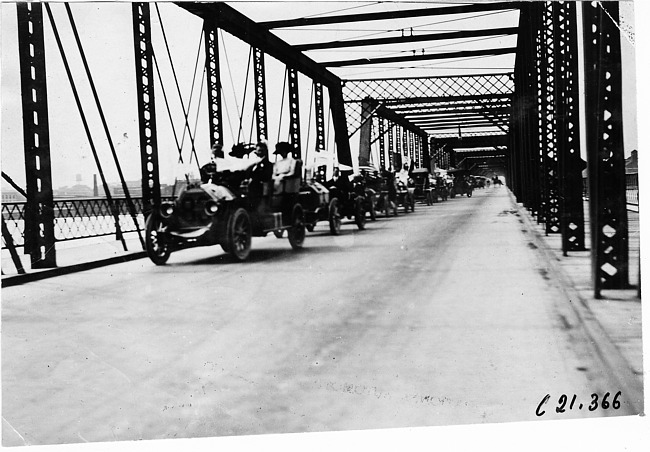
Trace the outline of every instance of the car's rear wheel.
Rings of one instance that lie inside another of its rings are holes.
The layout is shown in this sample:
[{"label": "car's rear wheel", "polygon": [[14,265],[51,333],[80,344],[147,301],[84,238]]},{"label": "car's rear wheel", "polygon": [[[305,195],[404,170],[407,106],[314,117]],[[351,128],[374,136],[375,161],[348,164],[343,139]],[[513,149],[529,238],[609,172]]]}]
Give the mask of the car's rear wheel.
[{"label": "car's rear wheel", "polygon": [[288,230],[288,238],[291,246],[294,250],[301,249],[303,245],[306,234],[306,226],[304,220],[304,213],[302,208],[300,204],[296,204],[292,211],[291,226]]},{"label": "car's rear wheel", "polygon": [[252,227],[249,215],[246,210],[242,208],[238,208],[231,216],[229,220],[227,238],[227,246],[230,252],[237,260],[242,261],[246,260],[248,257],[250,252],[252,236]]},{"label": "car's rear wheel", "polygon": [[341,228],[341,217],[338,198],[334,198],[330,201],[329,208],[329,223],[330,231],[332,235],[339,235]]},{"label": "car's rear wheel", "polygon": [[355,222],[359,230],[365,229],[366,219],[365,214],[365,210],[363,206],[363,201],[360,197],[355,200]]},{"label": "car's rear wheel", "polygon": [[167,261],[171,253],[171,248],[165,237],[165,227],[159,217],[152,213],[146,221],[145,234],[145,245],[148,257],[149,257],[155,265],[164,265]]}]

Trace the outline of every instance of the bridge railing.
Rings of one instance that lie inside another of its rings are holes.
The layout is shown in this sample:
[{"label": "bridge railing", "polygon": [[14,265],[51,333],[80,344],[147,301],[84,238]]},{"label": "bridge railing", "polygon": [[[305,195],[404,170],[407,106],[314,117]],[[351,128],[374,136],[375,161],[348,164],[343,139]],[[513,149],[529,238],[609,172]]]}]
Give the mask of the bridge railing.
[{"label": "bridge railing", "polygon": [[[626,176],[626,200],[628,205],[635,206],[639,206],[639,196],[638,177],[638,173],[627,173]],[[589,199],[587,178],[583,178],[583,199]]]},{"label": "bridge railing", "polygon": [[[55,222],[54,226],[55,240],[59,242],[94,237],[117,235],[116,222],[109,201],[105,198],[86,198],[84,199],[60,199],[54,201],[54,212]],[[24,221],[26,202],[2,203],[2,216],[16,247],[24,247],[25,219]],[[121,233],[134,232],[138,230],[129,210],[126,198],[112,198]],[[131,197],[136,211],[136,217],[139,229],[144,231],[143,199]],[[7,245],[3,239],[2,249],[6,249]]]}]

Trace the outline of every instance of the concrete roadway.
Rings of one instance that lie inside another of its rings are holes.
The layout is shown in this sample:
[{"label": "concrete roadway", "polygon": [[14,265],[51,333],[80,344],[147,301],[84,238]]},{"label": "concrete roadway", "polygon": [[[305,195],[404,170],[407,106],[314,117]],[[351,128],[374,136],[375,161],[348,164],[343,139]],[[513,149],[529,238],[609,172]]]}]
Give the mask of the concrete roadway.
[{"label": "concrete roadway", "polygon": [[[216,247],[190,249],[172,254],[168,265],[158,268],[146,259],[8,288],[2,292],[2,362],[3,444],[13,445],[319,431],[591,417],[628,414],[623,394],[621,409],[587,411],[593,393],[617,392],[601,363],[594,355],[561,290],[556,286],[504,188],[491,188],[429,207],[417,204],[415,213],[376,221],[360,232],[348,221],[340,237],[331,237],[324,222],[307,238],[303,252],[292,252],[286,239],[254,239],[250,263],[236,264]],[[573,410],[554,412],[561,394],[578,395]],[[541,418],[534,413],[546,393],[551,395]]]}]

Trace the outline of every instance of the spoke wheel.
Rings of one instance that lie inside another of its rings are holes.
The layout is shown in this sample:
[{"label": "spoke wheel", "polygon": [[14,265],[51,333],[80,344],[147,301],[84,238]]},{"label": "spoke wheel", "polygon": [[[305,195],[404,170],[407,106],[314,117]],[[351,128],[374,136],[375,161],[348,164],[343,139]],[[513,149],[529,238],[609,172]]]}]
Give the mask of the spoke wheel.
[{"label": "spoke wheel", "polygon": [[370,209],[369,214],[370,212],[370,217],[371,221],[376,221],[377,216],[376,215],[375,201],[374,197],[370,197],[369,201],[370,205]]},{"label": "spoke wheel", "polygon": [[303,247],[304,241],[306,234],[306,226],[304,220],[304,213],[302,208],[300,204],[296,204],[293,209],[292,213],[291,226],[288,230],[288,238],[292,248],[295,250],[301,249]]},{"label": "spoke wheel", "polygon": [[238,208],[230,217],[227,238],[227,246],[231,254],[239,261],[243,261],[248,258],[250,251],[252,235],[252,227],[249,215],[246,210],[242,208]]},{"label": "spoke wheel", "polygon": [[166,226],[164,226],[161,220],[155,214],[151,214],[146,222],[145,239],[145,245],[148,257],[157,265],[164,265],[167,261],[171,253],[171,248],[165,237]]},{"label": "spoke wheel", "polygon": [[341,228],[341,216],[339,206],[339,202],[338,198],[334,198],[330,201],[329,208],[329,221],[330,231],[332,235],[339,235]]},{"label": "spoke wheel", "polygon": [[366,220],[365,211],[363,205],[363,201],[360,197],[355,200],[355,222],[359,230],[365,229]]}]

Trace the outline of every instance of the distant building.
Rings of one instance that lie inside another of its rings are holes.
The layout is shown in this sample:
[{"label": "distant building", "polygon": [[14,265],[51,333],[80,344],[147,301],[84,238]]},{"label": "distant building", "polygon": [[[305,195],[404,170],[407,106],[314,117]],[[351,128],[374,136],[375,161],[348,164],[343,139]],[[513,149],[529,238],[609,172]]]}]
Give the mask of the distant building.
[{"label": "distant building", "polygon": [[62,199],[63,198],[68,199],[89,198],[93,197],[93,192],[92,188],[85,185],[77,184],[71,187],[65,186],[53,190],[53,194],[54,198]]},{"label": "distant building", "polygon": [[1,196],[2,203],[12,203],[25,202],[26,198],[13,188],[3,186]]},{"label": "distant building", "polygon": [[631,153],[631,156],[625,159],[625,170],[626,174],[637,173],[638,173],[638,151],[634,149]]}]

